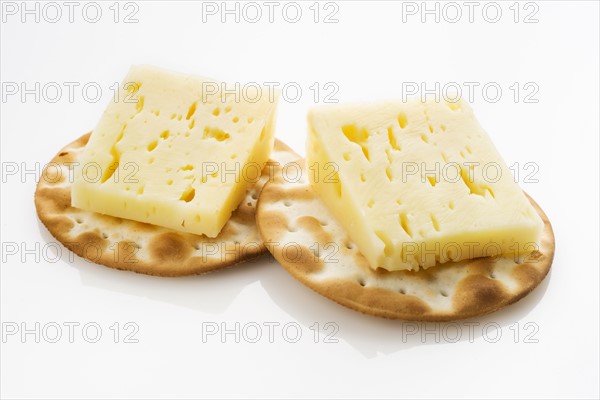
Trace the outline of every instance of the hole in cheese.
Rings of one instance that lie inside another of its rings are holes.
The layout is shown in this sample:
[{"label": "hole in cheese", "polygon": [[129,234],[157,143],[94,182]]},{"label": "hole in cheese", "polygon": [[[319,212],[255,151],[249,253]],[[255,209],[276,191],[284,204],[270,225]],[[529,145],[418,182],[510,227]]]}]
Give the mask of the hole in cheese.
[{"label": "hole in cheese", "polygon": [[401,146],[397,143],[396,137],[391,127],[389,127],[388,130],[388,138],[390,145],[394,151],[395,150],[399,151],[401,150]]},{"label": "hole in cheese", "polygon": [[436,217],[432,214],[430,214],[430,218],[432,222],[433,228],[434,226],[435,231],[440,231],[440,228],[439,223]]},{"label": "hole in cheese", "polygon": [[393,246],[387,234],[383,231],[378,231],[374,233],[376,234],[376,235],[384,244],[384,254],[389,257],[392,256],[393,252]]},{"label": "hole in cheese", "polygon": [[125,124],[115,142],[111,147],[109,152],[112,158],[112,160],[108,168],[105,170],[101,180],[101,184],[105,182],[112,177],[119,166],[121,154],[117,147],[118,143],[120,142],[124,135],[125,130],[127,125]]},{"label": "hole in cheese", "polygon": [[408,119],[405,113],[401,112],[398,116],[398,121],[400,128],[404,129],[408,124]]},{"label": "hole in cheese", "polygon": [[220,142],[222,142],[230,138],[230,135],[219,128],[205,127],[204,131],[203,138],[212,138]]},{"label": "hole in cheese", "polygon": [[386,167],[386,175],[389,181],[391,182],[393,178],[392,170],[390,166]]},{"label": "hole in cheese", "polygon": [[341,128],[343,133],[347,139],[351,142],[356,144],[360,146],[363,153],[366,159],[370,162],[369,151],[367,144],[369,134],[368,130],[364,128],[358,129],[356,125],[352,124],[350,125],[346,125]]},{"label": "hole in cheese", "polygon": [[138,113],[142,111],[144,107],[144,103],[145,97],[141,95],[136,104],[136,110]]},{"label": "hole in cheese", "polygon": [[461,105],[460,101],[455,101],[457,102],[446,102],[446,103],[451,110],[456,111],[460,110],[461,109]]},{"label": "hole in cheese", "polygon": [[189,203],[189,202],[193,200],[195,196],[195,190],[193,187],[189,186],[182,194],[180,198],[180,200],[182,200]]},{"label": "hole in cheese", "polygon": [[191,104],[189,108],[186,116],[186,120],[190,120],[191,117],[195,114],[196,110],[197,103],[195,102]]},{"label": "hole in cheese", "polygon": [[148,144],[147,149],[150,153],[151,152],[157,147],[159,141],[155,140]]},{"label": "hole in cheese", "polygon": [[479,184],[475,180],[473,174],[472,175],[473,168],[467,169],[461,166],[460,169],[460,175],[463,182],[469,190],[470,194],[478,195],[484,197],[486,192],[489,192],[492,198],[495,197],[493,192],[488,186]]},{"label": "hole in cheese", "polygon": [[412,238],[412,232],[410,228],[408,218],[406,214],[404,213],[400,213],[399,218],[400,224],[402,228],[407,235]]}]

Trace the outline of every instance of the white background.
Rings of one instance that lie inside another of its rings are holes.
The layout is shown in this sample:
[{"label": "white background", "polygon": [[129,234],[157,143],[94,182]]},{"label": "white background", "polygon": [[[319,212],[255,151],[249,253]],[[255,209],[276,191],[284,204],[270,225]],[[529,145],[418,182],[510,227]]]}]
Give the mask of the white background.
[{"label": "white background", "polygon": [[[280,4],[269,23],[266,5],[260,22],[235,21],[235,15],[204,15],[201,2],[137,2],[136,24],[122,21],[135,8],[119,5],[118,23],[110,3],[101,3],[102,17],[96,24],[84,20],[81,2],[69,23],[67,6],[59,2],[63,15],[58,23],[49,23],[57,11],[38,4],[41,16],[12,14],[4,1],[1,34],[1,78],[3,86],[1,117],[2,190],[1,221],[2,228],[1,315],[3,327],[47,328],[37,344],[34,334],[6,336],[1,349],[1,395],[5,397],[285,397],[598,397],[599,282],[598,267],[599,8],[597,2],[538,1],[533,5],[517,4],[520,11],[516,24],[513,2],[498,2],[503,15],[498,23],[487,22],[496,15],[481,2],[469,23],[468,8],[461,2],[462,19],[455,24],[443,19],[456,16],[449,7],[437,23],[434,15],[409,15],[410,7],[399,2],[337,2],[336,23],[321,22],[335,7],[320,5],[319,23],[315,23],[312,2],[299,3],[303,16],[297,24],[286,21]],[[29,168],[47,163],[62,146],[93,128],[112,95],[111,85],[121,80],[133,63],[146,63],[229,81],[296,83],[303,89],[299,102],[281,101],[276,135],[303,154],[306,110],[316,102],[310,85],[332,82],[340,89],[332,98],[342,101],[401,98],[404,82],[425,82],[428,88],[452,82],[478,82],[472,103],[476,113],[509,165],[520,164],[522,186],[540,203],[554,224],[557,254],[550,275],[531,295],[506,310],[484,317],[453,325],[431,324],[426,326],[378,319],[346,309],[306,289],[269,258],[205,276],[163,279],[108,269],[71,256],[63,247],[60,261],[48,244],[55,242],[36,217],[33,201],[36,176],[6,175],[12,165]],[[79,82],[71,102],[65,85],[62,95],[54,104],[55,91],[46,91],[36,103],[35,95],[9,95],[8,89],[23,83],[29,88],[55,83]],[[234,335],[202,337],[203,326],[234,329],[240,323],[239,344]],[[89,343],[82,330],[85,323],[97,323],[103,330],[98,343]],[[93,81],[102,87],[102,98],[93,103],[93,89],[85,99],[80,87]],[[502,97],[494,103],[492,90],[486,100],[480,88],[491,81],[502,87]],[[537,164],[536,183],[523,182],[526,162]],[[125,343],[126,322],[137,324],[136,343]],[[46,340],[54,337],[53,323],[62,325],[62,338],[55,344]],[[66,323],[80,323],[70,344]],[[540,89],[525,103],[527,82]],[[249,343],[257,323],[263,334],[257,343]],[[266,324],[277,322],[271,344]],[[535,11],[536,23],[523,23],[525,16]],[[10,243],[18,245],[17,255],[4,251]],[[114,344],[114,322],[119,323],[120,336]],[[510,88],[516,81],[520,88],[519,99]],[[301,338],[294,344],[295,327],[300,327]],[[333,343],[326,343],[325,336],[335,330]],[[38,245],[36,255],[23,252]]]}]

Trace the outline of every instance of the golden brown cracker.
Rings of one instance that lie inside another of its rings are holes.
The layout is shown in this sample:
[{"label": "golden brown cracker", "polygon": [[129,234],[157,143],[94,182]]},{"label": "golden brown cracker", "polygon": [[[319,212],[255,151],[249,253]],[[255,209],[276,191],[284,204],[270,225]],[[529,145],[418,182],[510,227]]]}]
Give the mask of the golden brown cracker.
[{"label": "golden brown cracker", "polygon": [[551,224],[542,209],[530,198],[532,204],[543,220],[544,226],[539,249],[527,256],[516,259],[511,256],[483,258],[440,264],[428,269],[415,272],[401,271],[373,270],[344,230],[311,187],[305,169],[302,178],[297,182],[276,179],[266,184],[261,194],[257,208],[257,222],[261,236],[274,256],[292,276],[315,291],[347,307],[372,315],[389,318],[422,321],[446,321],[472,317],[490,313],[517,301],[534,289],[547,275],[553,260],[555,244]]}]

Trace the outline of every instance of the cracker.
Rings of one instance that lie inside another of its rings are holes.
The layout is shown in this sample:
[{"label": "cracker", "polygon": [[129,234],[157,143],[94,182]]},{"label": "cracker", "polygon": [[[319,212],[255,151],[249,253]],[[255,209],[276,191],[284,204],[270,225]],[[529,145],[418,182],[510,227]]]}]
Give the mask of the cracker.
[{"label": "cracker", "polygon": [[490,313],[515,302],[531,292],[547,275],[553,260],[555,244],[551,225],[546,215],[532,199],[528,198],[543,220],[544,226],[539,249],[526,256],[515,260],[513,256],[477,259],[439,264],[426,270],[389,272],[381,269],[373,270],[342,227],[334,218],[308,182],[306,170],[303,164],[303,177],[296,183],[278,176],[264,186],[257,208],[257,222],[262,238],[273,255],[292,276],[318,293],[345,306],[364,313],[387,318],[420,321],[444,321],[468,318]]},{"label": "cracker", "polygon": [[[260,238],[255,222],[255,207],[258,196],[269,177],[265,171],[260,179],[247,193],[244,199],[216,238],[175,231],[167,228],[101,214],[71,207],[71,182],[69,165],[72,169],[90,137],[88,133],[63,148],[45,167],[39,180],[35,194],[35,205],[39,218],[53,236],[74,253],[91,261],[113,268],[160,276],[178,276],[204,273],[229,266],[256,257],[266,250]],[[270,158],[277,162],[284,163],[299,157],[288,146],[277,140]]]}]

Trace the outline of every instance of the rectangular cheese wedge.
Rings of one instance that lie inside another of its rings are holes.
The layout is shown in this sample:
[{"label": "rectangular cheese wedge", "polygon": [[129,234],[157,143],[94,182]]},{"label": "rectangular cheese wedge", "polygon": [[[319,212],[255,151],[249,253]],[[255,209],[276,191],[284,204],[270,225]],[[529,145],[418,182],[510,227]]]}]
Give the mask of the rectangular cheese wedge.
[{"label": "rectangular cheese wedge", "polygon": [[94,130],[77,167],[72,188],[72,206],[97,212],[211,237],[216,237],[244,196],[247,189],[257,181],[273,147],[276,98],[267,90],[236,85],[232,88],[213,80],[171,72],[147,66],[133,66],[125,78],[117,101],[110,103]]},{"label": "rectangular cheese wedge", "polygon": [[370,104],[340,105],[316,108],[309,113],[309,135],[307,147],[307,158],[311,183],[329,209],[336,217],[373,268],[380,267],[389,270],[416,270],[433,266],[439,263],[503,254],[522,254],[534,250],[543,226],[541,219],[513,178],[508,168],[488,136],[479,125],[469,105],[464,102],[399,102],[390,101]]}]

